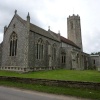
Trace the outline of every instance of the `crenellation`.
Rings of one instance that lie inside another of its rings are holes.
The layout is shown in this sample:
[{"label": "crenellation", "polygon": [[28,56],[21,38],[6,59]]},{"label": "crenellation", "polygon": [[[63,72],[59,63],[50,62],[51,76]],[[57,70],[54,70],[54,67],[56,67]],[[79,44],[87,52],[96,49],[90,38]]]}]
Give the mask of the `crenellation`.
[{"label": "crenellation", "polygon": [[68,32],[67,30],[68,34],[68,39],[72,41],[82,49],[80,50],[84,49],[82,47],[82,43],[81,32],[80,19],[79,15],[77,15],[77,16],[73,14],[73,15],[69,17],[71,18],[67,18],[67,26]]},{"label": "crenellation", "polygon": [[67,19],[70,20],[77,19],[78,20],[79,19],[80,21],[80,17],[77,13],[77,15],[73,14],[73,15],[68,17]]}]

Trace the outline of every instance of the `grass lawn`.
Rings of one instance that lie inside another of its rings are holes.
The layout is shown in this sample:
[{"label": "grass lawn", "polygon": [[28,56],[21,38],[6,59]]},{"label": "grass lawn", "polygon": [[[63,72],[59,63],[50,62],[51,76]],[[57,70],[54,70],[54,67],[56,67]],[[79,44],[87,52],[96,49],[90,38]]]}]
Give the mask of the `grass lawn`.
[{"label": "grass lawn", "polygon": [[53,86],[52,87],[50,86],[37,85],[35,84],[36,85],[22,83],[6,81],[0,81],[0,85],[6,86],[15,87],[23,89],[32,90],[43,92],[57,94],[64,95],[68,95],[84,98],[88,98],[98,100],[100,100],[100,91],[98,90],[94,90],[84,89],[70,88],[59,87]]},{"label": "grass lawn", "polygon": [[77,81],[81,81],[96,82],[100,82],[100,72],[92,70],[86,70],[82,71],[72,70],[58,69],[60,70],[56,70],[42,71],[35,72],[23,73],[19,73],[7,71],[0,71],[0,76],[10,76],[17,77],[32,78],[36,78],[47,79],[62,80]]},{"label": "grass lawn", "polygon": [[[60,70],[55,70],[43,71],[33,72],[25,73],[21,73],[6,71],[0,71],[0,76],[7,76],[16,77],[31,78],[36,78],[47,79],[62,80],[78,81],[98,82],[100,82],[100,72],[91,70],[80,71],[72,70],[58,69]],[[95,90],[85,89],[69,88],[60,87],[52,86],[47,86],[32,84],[28,84],[15,82],[5,81],[0,80],[0,85],[6,86],[17,87],[19,88],[32,90],[44,92],[56,94],[69,95],[78,97],[87,98],[93,99],[100,100],[100,90]]]}]

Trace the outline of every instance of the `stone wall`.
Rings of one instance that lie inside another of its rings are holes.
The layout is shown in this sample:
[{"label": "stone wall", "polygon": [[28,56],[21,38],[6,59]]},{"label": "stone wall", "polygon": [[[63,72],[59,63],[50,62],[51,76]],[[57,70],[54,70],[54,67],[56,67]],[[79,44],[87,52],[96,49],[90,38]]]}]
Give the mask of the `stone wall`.
[{"label": "stone wall", "polygon": [[11,77],[0,76],[0,81],[4,81],[17,82],[23,83],[34,84],[44,85],[51,86],[66,87],[81,88],[91,89],[100,90],[100,83],[88,82],[73,81],[58,80],[54,80],[44,79],[40,79],[26,78]]},{"label": "stone wall", "polygon": [[[49,38],[49,36],[46,37],[46,36],[39,34],[41,33],[37,33],[33,31],[30,31],[30,33],[28,28],[31,26],[26,26],[30,24],[31,25],[27,20],[27,22],[23,22],[23,20],[22,20],[15,14],[8,27],[4,34],[3,44],[2,57],[2,63],[1,61],[0,63],[1,66],[0,67],[1,70],[5,70],[20,71],[27,71],[40,70],[51,69],[55,69],[59,67],[60,65],[60,55],[59,53],[60,45],[59,41],[58,41],[54,39]],[[17,36],[17,55],[15,56],[10,56],[10,37],[13,32],[15,32]],[[40,38],[43,40],[43,59],[37,59],[37,43]],[[56,47],[56,59],[49,59],[52,58],[52,48],[55,43]],[[48,49],[46,45],[48,41],[48,44],[49,42],[51,54],[49,56],[48,53]],[[1,58],[0,57],[0,62],[1,60]],[[0,52],[1,54],[1,49]]]},{"label": "stone wall", "polygon": [[2,57],[2,42],[0,45],[0,65],[1,67]]},{"label": "stone wall", "polygon": [[90,55],[91,57],[90,61],[91,59],[91,63],[92,69],[98,69],[96,70],[100,71],[100,55]]},{"label": "stone wall", "polygon": [[[7,67],[11,68],[9,67],[13,66],[12,69],[16,70],[15,67],[18,68],[18,66],[21,66],[21,68],[27,67],[28,64],[27,59],[27,53],[28,55],[27,51],[27,47],[26,45],[28,42],[27,28],[25,26],[22,22],[18,20],[17,15],[14,15],[17,17],[14,17],[9,25],[7,30],[4,35],[3,44],[2,59],[2,68],[5,69],[7,69],[3,67],[7,66],[5,67],[9,68]],[[15,56],[9,56],[10,52],[10,37],[13,32],[14,32],[16,33],[18,38],[17,43],[17,55]]]},{"label": "stone wall", "polygon": [[78,46],[80,47],[83,52],[82,41],[81,32],[81,28],[80,19],[79,15],[74,15],[73,13],[73,15],[68,17],[67,20],[67,29],[68,35],[68,39],[72,41]]},{"label": "stone wall", "polygon": [[[51,67],[53,67],[58,68],[59,66],[59,60],[60,54],[59,53],[60,43],[57,41],[53,40],[49,38],[34,32],[30,32],[29,47],[29,53],[28,51],[29,58],[28,56],[29,67],[33,68],[34,70],[37,69],[41,69],[39,70],[44,69]],[[43,41],[43,49],[44,47],[43,52],[44,52],[43,55],[43,59],[37,59],[37,44],[39,39],[42,39]],[[50,59],[52,60],[49,60],[49,56],[52,58],[52,48],[53,44],[56,44],[56,59],[54,60]],[[50,56],[48,53],[47,43],[50,45],[50,49],[51,53]],[[48,64],[51,63],[51,66]]]}]

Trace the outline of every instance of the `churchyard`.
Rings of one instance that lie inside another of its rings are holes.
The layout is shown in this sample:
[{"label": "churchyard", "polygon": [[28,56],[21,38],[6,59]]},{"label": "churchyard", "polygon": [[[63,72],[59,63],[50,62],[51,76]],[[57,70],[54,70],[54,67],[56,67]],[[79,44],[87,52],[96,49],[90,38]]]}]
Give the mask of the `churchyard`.
[{"label": "churchyard", "polygon": [[0,71],[0,76],[10,76],[17,77],[28,78],[32,78],[45,79],[49,79],[60,80],[75,81],[79,81],[94,82],[100,82],[100,72],[99,72],[95,70],[81,70],[83,71],[76,70],[72,70],[58,69],[60,70],[55,70],[41,71],[35,72],[21,73],[16,72],[4,71]]},{"label": "churchyard", "polygon": [[[14,77],[25,78],[29,78],[42,79],[59,80],[74,81],[89,82],[100,83],[100,72],[99,72],[95,70],[83,70],[85,71],[72,70],[58,69],[60,70],[56,70],[40,71],[36,72],[22,73],[6,71],[0,71],[0,76]],[[15,87],[23,89],[33,90],[37,91],[50,93],[64,95],[76,96],[77,97],[93,99],[100,100],[100,90],[79,88],[65,87],[55,86],[51,86],[35,84],[30,84],[18,82],[2,80],[0,80],[0,85],[6,86]]]}]

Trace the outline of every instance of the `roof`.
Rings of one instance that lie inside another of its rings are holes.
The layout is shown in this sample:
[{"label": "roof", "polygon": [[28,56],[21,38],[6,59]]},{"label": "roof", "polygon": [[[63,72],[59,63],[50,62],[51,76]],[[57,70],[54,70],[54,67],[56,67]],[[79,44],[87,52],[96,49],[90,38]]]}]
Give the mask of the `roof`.
[{"label": "roof", "polygon": [[[68,39],[62,36],[60,36],[60,40],[63,42],[73,46],[79,48],[80,49],[80,47],[78,47],[75,43]],[[55,36],[57,36],[59,35],[51,31]]]},{"label": "roof", "polygon": [[89,55],[92,57],[99,57],[100,55]]},{"label": "roof", "polygon": [[42,35],[52,39],[58,41],[57,39],[52,36],[49,32],[33,24],[30,24],[30,30]]},{"label": "roof", "polygon": [[[52,39],[57,41],[59,41],[55,38],[47,31],[31,23],[30,24],[30,31],[32,31],[44,36]],[[17,13],[16,16],[24,25],[25,23],[26,25],[27,21],[22,19]]]},{"label": "roof", "polygon": [[73,46],[79,48],[76,44],[68,39],[64,38],[66,37],[60,36],[61,41],[68,44]]},{"label": "roof", "polygon": [[[54,40],[59,41],[59,40],[52,35],[51,36],[50,32],[43,29],[31,23],[30,24],[30,31],[32,31],[42,35],[46,37],[50,38]],[[68,39],[64,38],[66,37],[60,36],[60,40],[63,42],[73,46],[79,48],[76,44]],[[17,14],[16,14],[13,16],[17,15],[15,16],[24,24],[26,24],[28,22],[24,20]],[[50,30],[56,37],[58,37],[58,33],[57,35],[55,32],[53,32]]]}]

